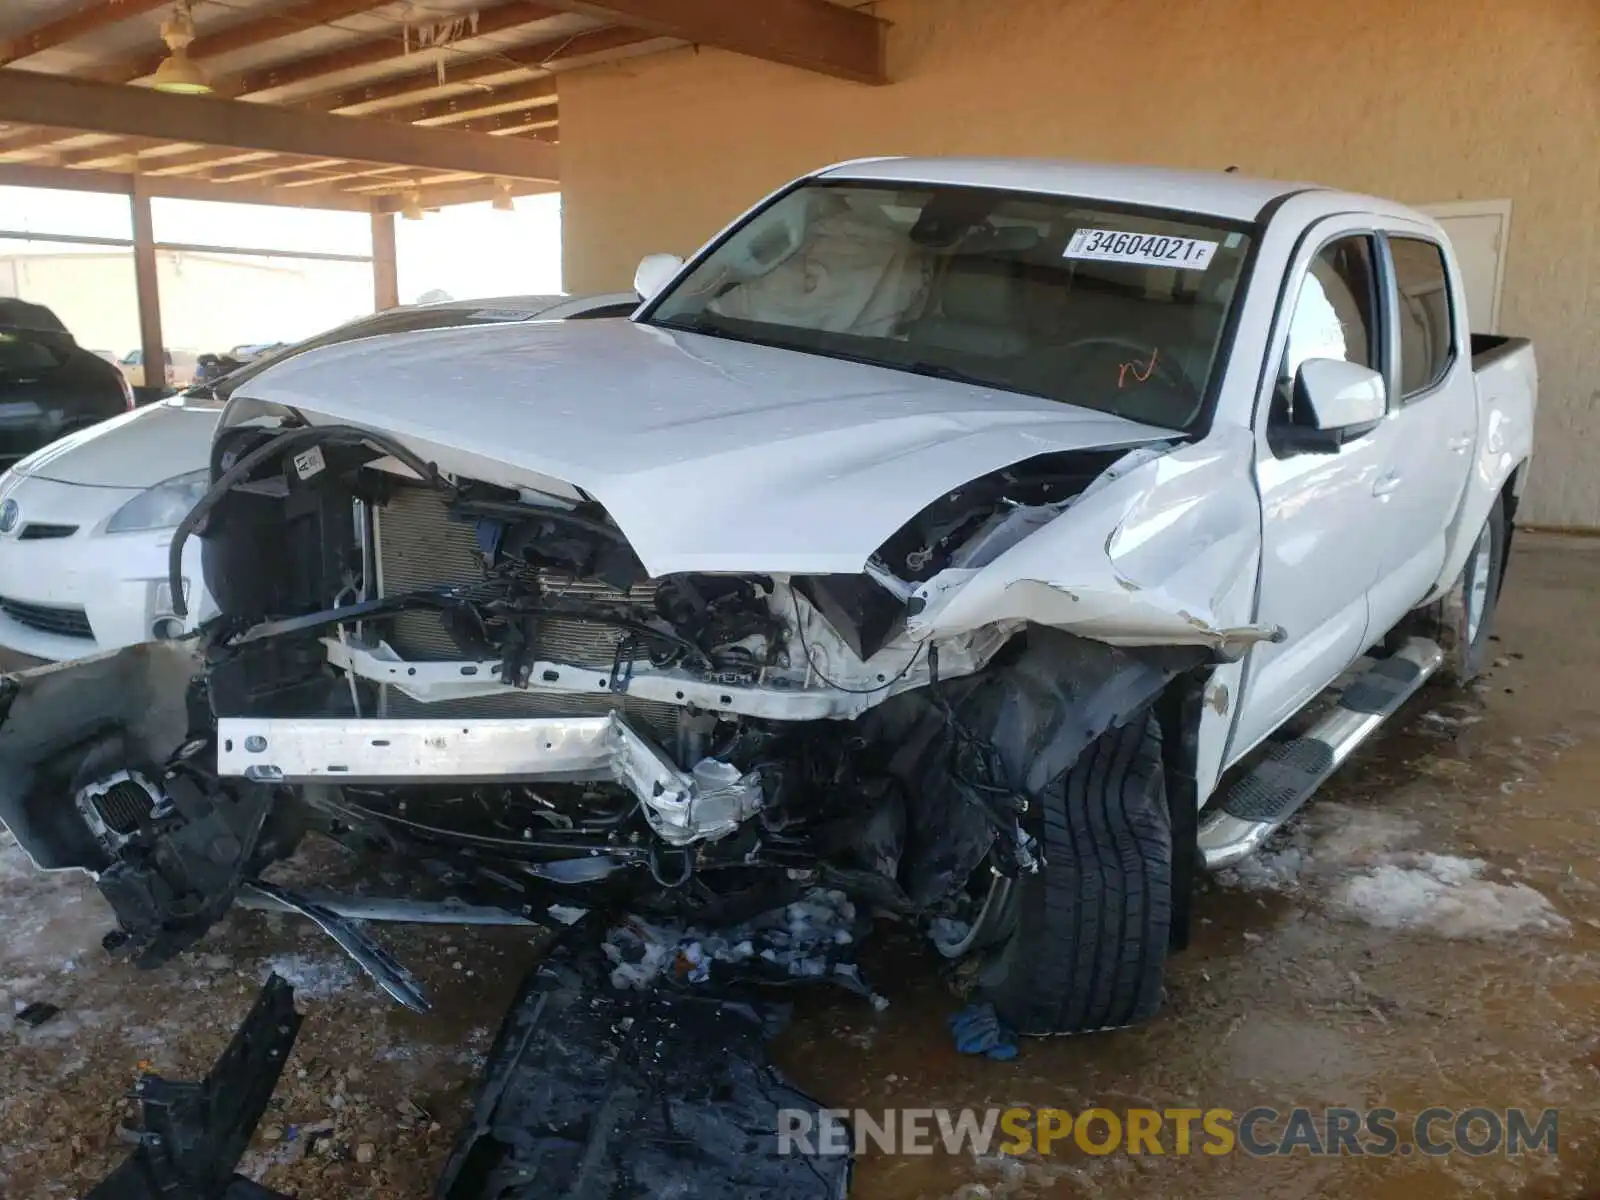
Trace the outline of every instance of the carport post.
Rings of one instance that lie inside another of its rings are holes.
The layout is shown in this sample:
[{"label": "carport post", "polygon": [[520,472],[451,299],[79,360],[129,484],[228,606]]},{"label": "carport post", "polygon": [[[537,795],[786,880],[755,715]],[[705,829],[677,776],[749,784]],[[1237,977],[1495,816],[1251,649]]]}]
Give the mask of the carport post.
[{"label": "carport post", "polygon": [[374,280],[375,309],[379,311],[397,307],[399,303],[395,217],[393,213],[374,211],[371,216],[372,230],[372,265]]},{"label": "carport post", "polygon": [[134,176],[130,193],[136,289],[145,387],[159,392],[166,387],[165,352],[161,320],[156,252],[149,190],[140,176]]}]

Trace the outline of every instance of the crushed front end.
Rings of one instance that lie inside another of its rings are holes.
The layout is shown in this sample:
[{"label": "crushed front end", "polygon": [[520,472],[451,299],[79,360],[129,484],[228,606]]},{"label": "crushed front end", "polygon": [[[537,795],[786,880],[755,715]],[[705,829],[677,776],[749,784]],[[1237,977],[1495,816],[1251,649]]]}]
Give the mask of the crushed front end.
[{"label": "crushed front end", "polygon": [[978,570],[1060,513],[1126,456],[1121,449],[1048,454],[984,476],[927,504],[855,574],[670,573],[653,578],[611,516],[582,489],[551,478],[534,487],[443,471],[415,447],[361,427],[288,422],[226,426],[213,451],[213,488],[174,537],[174,561],[191,534],[203,538],[207,584],[221,611],[194,647],[144,647],[102,660],[100,731],[85,741],[67,705],[31,703],[24,773],[1,815],[41,864],[95,870],[140,961],[160,961],[193,941],[258,874],[313,830],[367,853],[401,854],[484,902],[526,908],[529,898],[602,883],[700,901],[749,889],[757,878],[843,888],[885,909],[965,920],[987,894],[971,884],[1040,867],[1027,794],[1041,754],[1061,764],[1198,659],[1192,650],[1140,655],[1013,620],[923,641],[908,632],[919,584],[948,569]]}]

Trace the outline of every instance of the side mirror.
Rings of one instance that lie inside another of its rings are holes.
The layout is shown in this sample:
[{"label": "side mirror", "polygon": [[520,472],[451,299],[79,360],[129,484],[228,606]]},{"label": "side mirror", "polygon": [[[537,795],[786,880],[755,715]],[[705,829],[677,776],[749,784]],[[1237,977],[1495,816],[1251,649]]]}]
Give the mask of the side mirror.
[{"label": "side mirror", "polygon": [[651,301],[674,278],[684,265],[684,260],[677,255],[662,253],[646,255],[638,265],[634,278],[634,289],[643,301]]},{"label": "side mirror", "polygon": [[1387,391],[1383,375],[1367,367],[1337,359],[1315,358],[1302,362],[1294,380],[1295,421],[1276,430],[1277,440],[1289,448],[1313,452],[1334,453],[1342,445],[1373,430],[1387,413]]}]

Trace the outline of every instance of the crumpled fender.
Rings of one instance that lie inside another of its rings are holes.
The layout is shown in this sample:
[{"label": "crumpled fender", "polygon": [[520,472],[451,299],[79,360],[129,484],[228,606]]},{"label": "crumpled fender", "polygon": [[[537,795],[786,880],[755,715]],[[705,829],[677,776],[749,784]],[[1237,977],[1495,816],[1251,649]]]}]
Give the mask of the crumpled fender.
[{"label": "crumpled fender", "polygon": [[[1049,628],[1034,627],[1015,656],[983,672],[940,685],[956,721],[995,750],[1010,788],[1036,798],[1059,779],[1095,739],[1145,712],[1174,677],[1204,664],[1209,654],[1199,646],[1121,648]],[[951,728],[945,710],[923,689],[891,700],[868,716],[868,740],[898,746],[890,769],[917,799],[907,812],[908,825],[902,875],[907,893],[916,906],[932,905],[962,887],[995,842],[995,828],[963,794],[950,771]]]},{"label": "crumpled fender", "polygon": [[1252,623],[1260,549],[1260,503],[1252,479],[1253,442],[1247,430],[1219,427],[1202,443],[1182,446],[1120,474],[1107,473],[1054,520],[979,569],[945,569],[916,589],[907,631],[917,640],[940,639],[998,622],[1019,620],[1058,628],[1113,645],[1195,645],[1209,647],[1221,657],[1234,659],[1255,642],[1282,640],[1282,629]]}]

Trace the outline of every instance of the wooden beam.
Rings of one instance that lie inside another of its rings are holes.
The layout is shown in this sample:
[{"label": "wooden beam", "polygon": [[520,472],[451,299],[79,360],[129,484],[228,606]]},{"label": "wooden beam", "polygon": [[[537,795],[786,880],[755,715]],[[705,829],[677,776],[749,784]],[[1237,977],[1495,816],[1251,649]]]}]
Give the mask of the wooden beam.
[{"label": "wooden beam", "polygon": [[150,196],[369,212],[373,210],[371,198],[329,188],[308,188],[291,191],[249,184],[235,185],[213,184],[181,176],[164,177],[20,164],[0,164],[0,185],[59,189],[125,195],[131,195],[136,177]]},{"label": "wooden beam", "polygon": [[556,128],[559,122],[558,106],[553,104],[519,109],[490,116],[466,121],[451,126],[452,129],[467,130],[499,136],[513,133]]},{"label": "wooden beam", "polygon": [[130,194],[137,307],[140,330],[144,376],[143,385],[148,389],[164,389],[166,385],[165,367],[166,355],[162,328],[157,259],[153,229],[150,192],[135,178]]},{"label": "wooden beam", "polygon": [[[280,156],[247,166],[244,170],[235,172],[208,173],[208,181],[216,183],[243,183],[299,171],[322,171],[343,165],[343,160],[333,159],[318,159],[310,160],[289,156]],[[273,186],[277,186],[279,181],[273,179]]]},{"label": "wooden beam", "polygon": [[140,155],[168,144],[160,141],[149,139],[123,139],[119,138],[97,146],[66,152],[59,155],[59,165],[66,167],[88,167],[125,160],[136,161]]},{"label": "wooden beam", "polygon": [[154,138],[191,143],[451,171],[469,171],[514,178],[554,180],[557,176],[557,152],[551,147],[468,132],[437,131],[385,121],[296,111],[267,105],[159,93],[150,89],[102,84],[10,68],[0,71],[0,122],[45,123],[97,133]]},{"label": "wooden beam", "polygon": [[511,136],[530,135],[535,140],[554,144],[559,143],[559,122],[536,120],[525,123],[513,123],[504,128],[491,131],[491,136]]},{"label": "wooden beam", "polygon": [[213,148],[202,148],[163,156],[141,164],[141,172],[150,176],[176,175],[277,157],[263,151],[244,151],[228,152]]},{"label": "wooden beam", "polygon": [[388,120],[408,123],[431,122],[444,124],[461,122],[475,116],[485,115],[514,106],[524,109],[541,104],[554,105],[557,101],[557,81],[553,76],[514,82],[498,88],[484,89],[392,110],[363,119],[367,121]]},{"label": "wooden beam", "polygon": [[371,216],[375,310],[381,311],[399,306],[399,298],[395,220],[393,213],[380,213],[375,211]]},{"label": "wooden beam", "polygon": [[[216,81],[217,92],[231,96],[242,96],[276,89],[337,73],[404,58],[407,54],[404,40],[395,34],[365,40],[307,57],[245,71],[229,79]],[[551,18],[560,14],[547,5],[526,0],[512,0],[480,12],[475,37],[483,37]]]},{"label": "wooden beam", "polygon": [[822,0],[622,0],[553,0],[560,7],[613,24],[620,24],[675,38],[861,83],[886,84],[883,22],[867,13]]},{"label": "wooden beam", "polygon": [[79,6],[73,11],[10,39],[0,41],[0,66],[16,61],[91,33],[105,26],[169,6],[172,0],[93,0]]},{"label": "wooden beam", "polygon": [[[249,48],[379,7],[390,0],[303,0],[299,3],[263,16],[243,20],[209,33],[201,33],[188,48],[189,57],[198,60],[215,57]],[[124,83],[153,74],[169,53],[164,46],[146,52],[130,55],[92,70],[90,75],[105,82]]]},{"label": "wooden beam", "polygon": [[302,173],[291,173],[279,176],[272,182],[275,188],[283,190],[315,185],[330,185],[352,179],[364,179],[383,176],[395,170],[395,168],[368,168],[343,171],[306,171]]},{"label": "wooden beam", "polygon": [[[486,179],[481,182],[419,189],[420,204],[426,209],[446,207],[462,204],[488,202],[503,193],[497,181]],[[403,207],[405,195],[416,189],[401,187],[391,194],[370,198],[375,212],[398,212]],[[511,196],[546,194],[559,191],[558,185],[551,183],[515,182],[510,191]]]},{"label": "wooden beam", "polygon": [[397,184],[405,191],[436,188],[449,184],[462,184],[472,182],[484,182],[483,177],[470,173],[445,173],[412,178],[401,181],[389,179],[350,186],[346,189],[354,193],[383,194],[392,193]]},{"label": "wooden beam", "polygon": [[47,127],[31,129],[0,142],[0,155],[8,155],[47,147],[66,140],[82,137],[85,131]]},{"label": "wooden beam", "polygon": [[[481,57],[464,56],[458,61],[445,60],[444,79],[446,86],[463,84],[523,69],[542,70],[657,39],[634,30],[609,28],[558,38],[549,38],[521,46],[510,46]],[[432,67],[383,80],[328,92],[295,101],[320,110],[334,111],[436,91],[441,87],[438,69]]]}]

